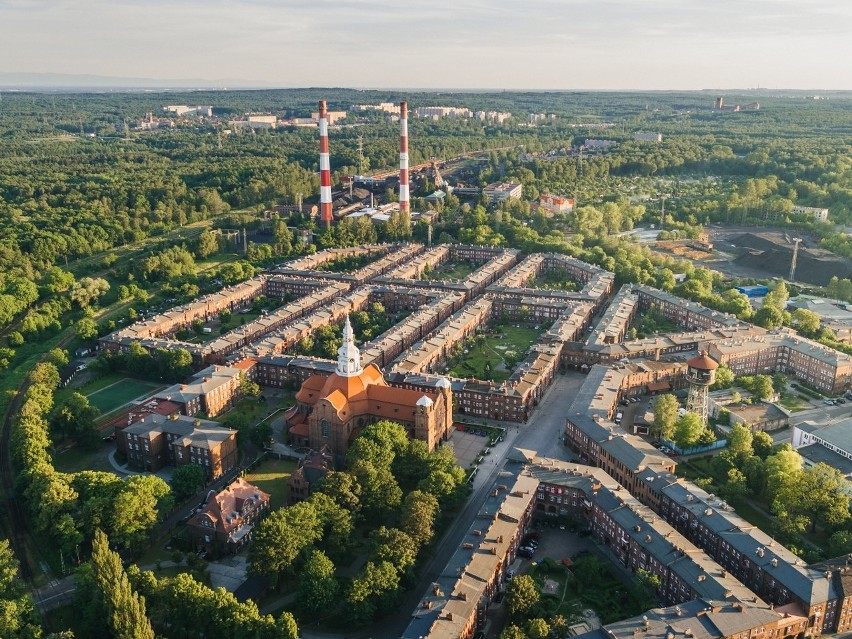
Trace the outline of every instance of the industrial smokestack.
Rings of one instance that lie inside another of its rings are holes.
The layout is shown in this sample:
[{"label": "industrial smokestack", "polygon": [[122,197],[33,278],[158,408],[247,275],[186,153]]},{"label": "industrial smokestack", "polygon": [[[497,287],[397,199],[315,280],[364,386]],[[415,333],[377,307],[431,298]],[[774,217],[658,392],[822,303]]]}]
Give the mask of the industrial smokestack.
[{"label": "industrial smokestack", "polygon": [[329,228],[333,219],[332,214],[331,180],[330,171],[328,129],[327,106],[325,100],[320,100],[318,105],[319,109],[320,158],[320,218]]},{"label": "industrial smokestack", "polygon": [[407,123],[408,115],[408,111],[407,102],[400,102],[400,169],[399,184],[399,206],[400,212],[406,213],[410,213],[409,196],[409,173],[408,144],[408,127]]}]

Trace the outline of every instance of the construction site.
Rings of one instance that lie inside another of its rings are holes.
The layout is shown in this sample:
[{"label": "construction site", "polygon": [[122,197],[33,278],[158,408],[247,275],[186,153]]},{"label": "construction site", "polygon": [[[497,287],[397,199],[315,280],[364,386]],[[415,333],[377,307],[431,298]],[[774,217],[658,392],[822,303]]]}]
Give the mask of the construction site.
[{"label": "construction site", "polygon": [[[778,277],[825,287],[834,275],[842,279],[852,277],[852,262],[819,247],[815,240],[791,231],[770,229],[729,229],[714,229],[713,239],[716,250],[731,255],[733,259],[714,262],[711,267],[734,277],[753,277],[757,278]],[[796,256],[794,272],[791,278],[791,269],[795,252]]]}]

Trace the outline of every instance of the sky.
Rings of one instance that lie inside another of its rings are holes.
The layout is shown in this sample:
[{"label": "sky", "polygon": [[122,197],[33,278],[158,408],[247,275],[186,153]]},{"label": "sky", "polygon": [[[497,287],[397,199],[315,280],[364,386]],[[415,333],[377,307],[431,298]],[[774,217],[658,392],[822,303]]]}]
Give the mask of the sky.
[{"label": "sky", "polygon": [[674,89],[755,88],[852,89],[852,0],[137,0],[0,0],[0,72],[82,74],[130,78],[201,79],[223,86],[228,83],[283,87],[332,86],[340,87],[558,89]]}]

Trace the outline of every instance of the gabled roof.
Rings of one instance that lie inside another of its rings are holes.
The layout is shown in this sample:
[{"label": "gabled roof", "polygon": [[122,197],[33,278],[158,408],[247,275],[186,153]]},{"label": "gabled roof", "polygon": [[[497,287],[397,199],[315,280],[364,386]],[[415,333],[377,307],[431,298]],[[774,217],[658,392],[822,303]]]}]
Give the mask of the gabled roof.
[{"label": "gabled roof", "polygon": [[188,521],[188,525],[209,529],[201,523],[206,520],[212,521],[212,528],[219,532],[229,533],[242,525],[241,519],[248,510],[256,510],[260,505],[268,503],[270,495],[239,477],[218,493],[210,491],[201,512],[196,514]]}]

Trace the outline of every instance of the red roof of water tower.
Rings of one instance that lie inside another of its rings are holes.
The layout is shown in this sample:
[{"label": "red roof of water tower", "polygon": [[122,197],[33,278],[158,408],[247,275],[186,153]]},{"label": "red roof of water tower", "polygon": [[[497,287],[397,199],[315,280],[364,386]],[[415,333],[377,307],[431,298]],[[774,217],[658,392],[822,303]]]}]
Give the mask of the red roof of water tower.
[{"label": "red roof of water tower", "polygon": [[701,351],[699,355],[686,361],[687,366],[694,369],[703,370],[716,370],[720,365],[708,355],[707,351]]}]

